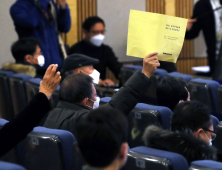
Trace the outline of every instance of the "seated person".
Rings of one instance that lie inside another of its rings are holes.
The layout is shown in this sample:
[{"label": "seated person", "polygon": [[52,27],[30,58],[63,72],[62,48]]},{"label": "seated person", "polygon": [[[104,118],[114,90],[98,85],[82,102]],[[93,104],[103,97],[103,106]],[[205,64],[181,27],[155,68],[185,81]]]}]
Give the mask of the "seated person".
[{"label": "seated person", "polygon": [[187,101],[179,104],[175,107],[174,112],[172,116],[171,123],[171,131],[163,130],[155,126],[150,126],[145,130],[143,138],[146,146],[158,149],[179,153],[185,157],[189,163],[196,160],[206,160],[204,159],[213,160],[217,160],[217,156],[216,149],[212,146],[212,141],[216,136],[214,131],[213,124],[210,113],[209,109],[203,104],[197,101]]},{"label": "seated person", "polygon": [[[80,73],[78,74],[70,75],[61,83],[59,93],[59,98],[60,100],[58,104],[49,114],[44,124],[44,127],[67,130],[71,132],[75,135],[76,131],[76,126],[79,121],[84,119],[88,114],[90,110],[97,108],[99,104],[95,94],[97,94],[91,77],[85,74]],[[150,77],[156,68],[159,64],[158,60],[156,56],[158,53],[154,52],[149,54],[144,58],[143,63],[143,68],[142,72],[138,71],[133,75],[130,78],[124,85],[112,98],[109,102],[108,105],[120,110],[126,115],[133,109],[139,100],[140,96],[146,92],[150,84]]]},{"label": "seated person", "polygon": [[79,123],[77,127],[77,138],[78,146],[85,160],[87,165],[83,166],[83,170],[95,170],[100,169],[119,170],[125,163],[127,159],[128,148],[127,139],[127,121],[124,115],[119,111],[107,105],[91,111],[88,115],[84,121]]},{"label": "seated person", "polygon": [[94,64],[98,64],[100,60],[92,58],[82,54],[73,54],[69,56],[64,60],[61,71],[62,73],[62,78],[64,79],[69,75],[79,73],[83,73],[87,74],[91,77],[93,78],[93,83],[105,86],[112,84],[112,81],[108,79],[104,80],[100,79],[100,73],[95,69],[93,67]]},{"label": "seated person", "polygon": [[46,69],[42,67],[44,64],[44,57],[41,53],[40,45],[40,41],[38,39],[32,38],[24,38],[17,41],[12,45],[11,50],[13,56],[16,62],[17,63],[13,63],[9,62],[3,64],[2,69],[5,70],[11,70],[17,73],[20,73],[29,75],[33,77],[42,78],[44,76]]},{"label": "seated person", "polygon": [[190,101],[190,94],[186,87],[186,82],[181,78],[167,76],[165,77],[164,77],[158,85],[156,91],[157,101],[159,106],[164,106],[169,108],[173,111],[176,105],[181,102],[186,101]]},{"label": "seated person", "polygon": [[[105,25],[104,21],[100,18],[96,16],[95,16],[87,18],[83,23],[82,26],[84,32],[86,36],[83,40],[73,45],[70,49],[70,54],[77,53],[85,54],[86,55],[90,57],[98,59],[100,61],[99,63],[94,65],[94,68],[99,71],[101,75],[100,76],[101,79],[104,80],[106,79],[106,66],[110,69],[117,79],[119,79],[120,70],[122,66],[122,65],[117,59],[112,49],[108,46],[104,44],[103,43],[105,31]],[[111,82],[106,83],[109,85],[113,85],[113,82]]]},{"label": "seated person", "polygon": [[39,93],[35,95],[26,108],[15,116],[15,117],[3,126],[0,130],[0,134],[1,138],[0,143],[0,157],[2,156],[9,151],[25,138],[28,133],[37,125],[44,116],[45,114],[49,112],[51,108],[50,105],[49,100],[52,94],[56,89],[59,84],[61,77],[59,72],[56,73],[56,68],[57,70],[58,65],[50,65],[47,70],[43,79],[40,84],[39,91]]}]

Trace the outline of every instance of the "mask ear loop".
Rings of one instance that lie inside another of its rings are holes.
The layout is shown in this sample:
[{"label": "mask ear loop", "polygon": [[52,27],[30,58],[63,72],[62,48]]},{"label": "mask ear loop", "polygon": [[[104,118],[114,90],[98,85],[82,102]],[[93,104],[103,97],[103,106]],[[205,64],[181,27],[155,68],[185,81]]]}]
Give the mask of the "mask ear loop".
[{"label": "mask ear loop", "polygon": [[[85,105],[90,108],[92,109],[94,108],[86,104],[86,99],[85,101]],[[88,100],[95,102],[94,101],[88,98]]]},{"label": "mask ear loop", "polygon": [[209,139],[209,138],[204,131],[203,129],[203,131],[205,135],[209,140],[209,145],[212,145],[211,141],[212,143],[212,139]]}]

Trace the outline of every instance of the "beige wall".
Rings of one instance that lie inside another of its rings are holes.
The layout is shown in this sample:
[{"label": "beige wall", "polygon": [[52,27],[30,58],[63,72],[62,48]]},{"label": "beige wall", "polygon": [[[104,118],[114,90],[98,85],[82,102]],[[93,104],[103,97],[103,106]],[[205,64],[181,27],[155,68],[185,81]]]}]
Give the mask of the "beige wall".
[{"label": "beige wall", "polygon": [[117,57],[118,56],[119,57],[119,61],[130,61],[141,60],[141,59],[133,57],[127,57],[126,54],[127,40],[129,15],[130,9],[140,10],[145,11],[146,7],[146,3],[145,0],[97,0],[97,15],[104,19],[106,26],[106,37],[104,43],[110,45],[113,49]]},{"label": "beige wall", "polygon": [[10,47],[13,42],[17,40],[17,35],[14,29],[13,21],[12,20],[9,13],[10,6],[16,1],[14,0],[5,0],[0,6],[0,44],[0,67],[1,67],[3,63],[9,61],[13,61],[14,63],[14,60],[12,56],[10,51]]}]

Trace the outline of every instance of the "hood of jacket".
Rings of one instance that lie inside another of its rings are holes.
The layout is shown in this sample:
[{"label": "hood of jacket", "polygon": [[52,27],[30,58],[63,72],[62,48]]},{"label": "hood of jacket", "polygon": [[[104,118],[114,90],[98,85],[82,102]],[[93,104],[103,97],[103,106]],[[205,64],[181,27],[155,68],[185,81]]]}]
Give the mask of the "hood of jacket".
[{"label": "hood of jacket", "polygon": [[2,66],[2,69],[5,70],[10,70],[15,72],[18,73],[26,74],[31,76],[34,77],[36,76],[36,69],[35,67],[31,65],[20,64],[8,62],[6,64],[5,62]]},{"label": "hood of jacket", "polygon": [[209,146],[207,143],[202,140],[197,138],[191,134],[180,132],[174,132],[160,129],[159,127],[152,125],[148,127],[147,127],[144,133],[143,138],[144,141],[146,146],[154,148],[173,152],[178,153],[184,156],[187,160],[189,164],[193,161],[198,160],[206,160],[204,159],[213,160],[217,160],[217,151],[213,146]]}]

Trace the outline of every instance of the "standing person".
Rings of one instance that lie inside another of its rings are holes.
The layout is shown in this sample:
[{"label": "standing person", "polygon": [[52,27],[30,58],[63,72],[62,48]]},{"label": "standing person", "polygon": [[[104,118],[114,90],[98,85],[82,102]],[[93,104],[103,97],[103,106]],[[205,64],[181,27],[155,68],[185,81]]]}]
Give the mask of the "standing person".
[{"label": "standing person", "polygon": [[192,19],[188,20],[187,29],[187,31],[185,37],[187,39],[192,39],[197,38],[199,34],[202,29],[207,49],[207,53],[208,63],[210,67],[210,75],[212,75],[214,71],[215,65],[220,49],[222,37],[222,30],[221,32],[222,26],[222,21],[221,23],[222,15],[222,9],[217,10],[213,12],[212,10],[213,10],[221,6],[220,1],[218,0],[200,0],[195,4]]},{"label": "standing person", "polygon": [[47,68],[51,63],[55,63],[59,65],[59,70],[62,63],[63,55],[61,46],[58,39],[59,32],[67,33],[70,29],[71,23],[70,11],[66,0],[58,0],[59,7],[51,0],[17,0],[11,7],[10,12],[12,19],[13,19],[16,31],[19,37],[19,39],[25,37],[31,37],[38,38],[41,42],[40,47],[43,53],[45,58],[45,62],[44,67]]},{"label": "standing person", "polygon": [[103,41],[105,37],[105,22],[100,18],[96,16],[95,16],[87,18],[82,24],[83,32],[85,33],[86,37],[81,41],[73,45],[70,49],[70,54],[77,53],[84,54],[90,57],[98,59],[100,61],[99,63],[94,65],[94,68],[100,72],[100,77],[103,81],[107,81],[103,84],[113,85],[114,84],[111,80],[106,80],[106,66],[110,69],[117,79],[119,78],[120,70],[122,66],[122,65],[117,59],[112,49],[107,45],[103,44]]}]

